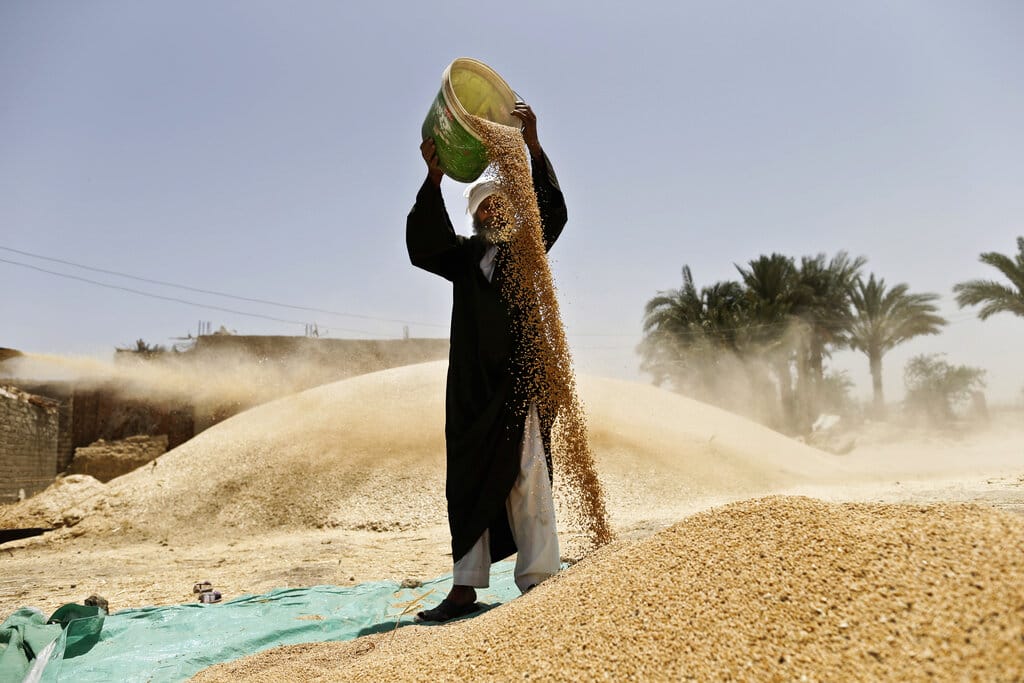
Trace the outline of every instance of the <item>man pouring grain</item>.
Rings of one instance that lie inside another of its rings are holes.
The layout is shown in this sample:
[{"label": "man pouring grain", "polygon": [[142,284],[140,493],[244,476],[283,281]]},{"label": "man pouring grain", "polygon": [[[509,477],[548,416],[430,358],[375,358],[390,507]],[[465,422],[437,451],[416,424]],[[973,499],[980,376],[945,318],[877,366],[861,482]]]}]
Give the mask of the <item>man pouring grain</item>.
[{"label": "man pouring grain", "polygon": [[[488,587],[490,564],[516,553],[515,583],[524,592],[558,571],[560,560],[551,492],[550,424],[541,424],[534,397],[521,395],[522,384],[515,381],[525,363],[515,323],[515,302],[509,302],[502,286],[504,258],[509,232],[507,201],[499,183],[493,180],[476,183],[466,192],[474,233],[470,238],[455,233],[440,191],[443,175],[433,140],[428,138],[419,148],[429,170],[407,220],[406,241],[411,263],[450,281],[454,287],[446,397],[446,494],[454,565],[452,590],[438,606],[417,614],[419,621],[444,621],[476,611],[476,588]],[[544,245],[549,250],[568,220],[565,203],[553,169],[538,141],[536,115],[526,103],[519,101],[511,114],[522,122],[522,135],[531,156],[532,181],[541,216]]]}]

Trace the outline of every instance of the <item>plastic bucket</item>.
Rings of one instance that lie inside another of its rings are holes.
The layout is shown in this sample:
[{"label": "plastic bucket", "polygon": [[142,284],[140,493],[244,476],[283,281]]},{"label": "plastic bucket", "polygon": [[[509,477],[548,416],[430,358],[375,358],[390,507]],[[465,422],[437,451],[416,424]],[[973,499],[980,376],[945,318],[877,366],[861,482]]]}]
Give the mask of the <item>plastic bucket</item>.
[{"label": "plastic bucket", "polygon": [[432,138],[435,143],[439,162],[446,175],[460,182],[468,183],[477,179],[488,165],[486,149],[479,134],[469,121],[468,116],[472,114],[501,124],[519,127],[521,122],[510,115],[516,99],[512,90],[498,74],[482,62],[468,58],[457,58],[443,71],[441,87],[425,118],[421,131],[423,139]]}]

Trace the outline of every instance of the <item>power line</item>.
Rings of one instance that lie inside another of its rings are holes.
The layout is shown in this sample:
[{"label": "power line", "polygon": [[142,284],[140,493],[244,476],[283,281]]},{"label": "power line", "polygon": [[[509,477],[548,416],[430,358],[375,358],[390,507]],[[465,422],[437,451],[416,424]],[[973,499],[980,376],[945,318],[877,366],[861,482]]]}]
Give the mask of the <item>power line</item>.
[{"label": "power line", "polygon": [[292,309],[344,317],[431,327],[447,327],[446,325],[380,317],[334,311],[330,310],[278,302],[270,300],[242,296],[165,281],[141,277],[117,271],[99,268],[57,258],[16,249],[0,245],[0,250],[96,272],[153,284],[243,301]]},{"label": "power line", "polygon": [[[428,327],[448,329],[449,325],[347,313],[256,298],[247,297],[170,282],[137,276],[117,271],[92,266],[0,245],[0,250],[6,251],[34,258],[110,275],[158,285],[249,302],[337,316]],[[580,333],[573,336],[582,337],[633,337],[637,334],[606,333]],[[109,285],[67,275],[70,279],[78,279],[95,284],[149,296],[158,296],[136,290]],[[63,274],[12,261],[3,261],[16,265],[20,265],[59,276]],[[185,302],[193,305],[228,311],[232,310],[190,302]],[[183,301],[170,297],[161,297],[173,301]],[[281,320],[270,316],[261,316],[273,320]],[[354,331],[343,328],[336,328],[345,331]],[[291,323],[300,324],[293,321],[286,321]]]},{"label": "power line", "polygon": [[[74,280],[102,287],[131,293],[142,296],[213,310],[289,324],[306,325],[310,321],[298,321],[207,304],[200,303],[174,297],[170,297],[125,287],[97,281],[77,276],[49,270],[32,265],[0,258],[0,263],[5,263],[60,277]],[[373,334],[364,330],[358,330],[346,328],[336,328],[346,332],[362,334]]]},{"label": "power line", "polygon": [[[136,276],[106,269],[99,268],[11,248],[0,245],[1,250],[88,270],[149,283],[245,301],[340,316],[360,318],[383,322],[389,322],[447,329],[449,325],[444,325],[389,318],[342,313],[318,308],[280,303],[262,299],[238,296],[225,293]],[[292,324],[307,324],[302,322],[211,305],[151,293],[46,269],[33,265],[0,258],[0,262],[31,269],[44,273],[76,280],[99,286],[178,303]],[[634,337],[638,334],[608,333],[578,333],[571,336],[584,337]],[[362,330],[333,327],[342,331],[369,334],[373,334]]]}]

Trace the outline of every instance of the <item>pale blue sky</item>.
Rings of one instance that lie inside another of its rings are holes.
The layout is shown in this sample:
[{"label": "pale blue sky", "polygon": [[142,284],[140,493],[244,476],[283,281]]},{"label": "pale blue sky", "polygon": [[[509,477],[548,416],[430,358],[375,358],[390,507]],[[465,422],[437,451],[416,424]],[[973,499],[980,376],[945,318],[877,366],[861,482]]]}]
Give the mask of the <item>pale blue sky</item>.
[{"label": "pale blue sky", "polygon": [[[992,398],[1018,398],[1024,382],[1024,320],[1002,316],[983,324],[955,306],[949,289],[956,281],[995,274],[977,262],[981,251],[1013,252],[1024,223],[1024,3],[1008,1],[549,3],[144,2],[44,2],[8,0],[0,4],[0,246],[197,288],[353,314],[345,317],[260,305],[119,278],[0,250],[0,258],[146,292],[296,321],[277,322],[130,294],[0,262],[0,345],[36,352],[103,355],[140,337],[159,344],[195,331],[199,319],[249,334],[303,334],[303,323],[315,322],[332,336],[401,337],[403,323],[417,336],[445,336],[450,306],[448,284],[408,265],[403,223],[425,171],[418,150],[420,124],[452,58],[471,55],[493,66],[537,111],[542,142],[555,164],[569,204],[570,223],[551,256],[567,328],[580,371],[636,379],[642,305],[658,291],[679,286],[681,266],[689,263],[699,286],[735,276],[734,265],[773,251],[798,256],[843,249],[869,259],[868,269],[890,282],[938,293],[953,325],[940,337],[911,342],[885,358],[888,396],[902,396],[901,366],[914,353],[946,351],[951,361],[987,368]],[[867,359],[845,351],[832,364],[849,370],[866,396]],[[464,229],[462,185],[444,181],[452,218]]]}]

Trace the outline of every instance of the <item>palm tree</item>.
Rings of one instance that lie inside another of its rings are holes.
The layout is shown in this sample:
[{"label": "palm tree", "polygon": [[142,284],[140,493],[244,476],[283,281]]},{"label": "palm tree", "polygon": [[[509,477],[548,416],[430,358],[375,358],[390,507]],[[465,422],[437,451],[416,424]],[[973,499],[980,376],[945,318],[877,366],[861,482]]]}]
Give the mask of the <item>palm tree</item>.
[{"label": "palm tree", "polygon": [[702,303],[688,266],[683,266],[683,286],[678,289],[660,292],[645,305],[643,325],[644,338],[638,349],[642,357],[641,370],[652,374],[656,386],[668,380],[673,380],[680,375],[682,366],[686,360],[684,351],[692,337],[699,335],[701,314]]},{"label": "palm tree", "polygon": [[977,314],[982,321],[997,313],[1008,312],[1024,317],[1024,237],[1017,237],[1018,254],[1014,258],[995,252],[981,253],[980,261],[997,269],[1010,281],[1011,287],[992,280],[973,280],[957,284],[953,287],[957,302],[961,308],[973,305],[985,304]]},{"label": "palm tree", "polygon": [[747,296],[751,306],[750,312],[760,326],[760,331],[756,333],[760,341],[768,347],[777,346],[785,335],[784,325],[788,322],[793,310],[807,299],[806,292],[801,289],[796,267],[792,258],[774,252],[771,256],[763,255],[749,262],[747,269],[735,266],[747,290]]},{"label": "palm tree", "polygon": [[793,358],[803,356],[806,334],[806,326],[797,315],[810,301],[810,293],[800,282],[796,265],[791,257],[775,253],[769,256],[763,255],[749,262],[747,269],[736,266],[745,287],[751,321],[749,332],[751,340],[755,343],[776,376],[784,422],[783,431],[799,430],[796,418],[796,397],[791,368]]},{"label": "palm tree", "polygon": [[824,358],[829,355],[829,347],[838,348],[847,344],[846,333],[852,320],[850,293],[858,276],[866,261],[864,257],[850,258],[846,251],[840,251],[828,262],[824,254],[802,258],[797,274],[800,285],[807,295],[801,305],[797,307],[796,314],[805,321],[809,334],[805,356],[798,359],[799,385],[804,410],[812,421],[819,408],[819,394],[824,381]]},{"label": "palm tree", "polygon": [[646,304],[643,324],[644,338],[638,349],[643,357],[641,369],[653,375],[656,385],[669,380],[679,389],[688,384],[696,384],[697,393],[706,395],[709,381],[720,361],[720,352],[738,353],[741,337],[744,299],[742,288],[737,282],[723,281],[697,291],[689,266],[682,268],[683,285],[678,289],[661,292]]},{"label": "palm tree", "polygon": [[894,347],[917,336],[932,334],[937,334],[947,321],[937,314],[937,308],[933,302],[938,299],[937,293],[909,294],[908,285],[901,283],[887,290],[884,279],[876,279],[872,273],[866,283],[859,277],[851,293],[851,299],[854,309],[854,317],[849,328],[849,344],[852,349],[860,351],[868,356],[873,386],[875,415],[881,417],[884,413],[884,401],[882,383],[882,357]]},{"label": "palm tree", "polygon": [[800,284],[809,292],[810,300],[799,314],[807,320],[812,332],[810,366],[817,381],[823,379],[823,361],[829,345],[835,347],[847,344],[846,333],[853,318],[851,307],[851,292],[867,259],[863,257],[852,258],[844,251],[840,251],[826,263],[824,254],[803,258],[798,273]]}]

